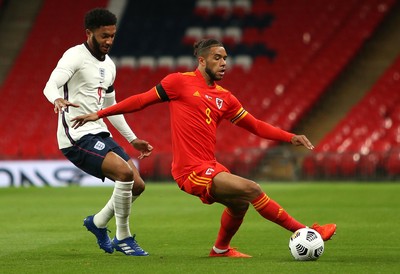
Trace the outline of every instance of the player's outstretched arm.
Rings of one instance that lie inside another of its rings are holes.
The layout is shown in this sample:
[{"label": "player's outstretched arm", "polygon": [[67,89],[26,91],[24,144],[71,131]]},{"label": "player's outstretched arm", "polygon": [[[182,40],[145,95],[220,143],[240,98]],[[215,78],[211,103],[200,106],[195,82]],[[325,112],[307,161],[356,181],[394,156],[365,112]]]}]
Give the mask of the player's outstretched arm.
[{"label": "player's outstretched arm", "polygon": [[88,114],[82,115],[76,117],[72,119],[71,120],[72,123],[73,121],[72,128],[76,129],[81,126],[91,121],[95,121],[99,119],[99,116],[96,114],[98,113],[92,113]]},{"label": "player's outstretched arm", "polygon": [[297,146],[303,146],[309,149],[315,148],[305,135],[296,135],[294,134],[273,126],[267,123],[256,118],[249,113],[244,117],[244,118],[237,122],[236,126],[237,125],[247,130],[260,137],[267,139],[281,141],[289,142]]},{"label": "player's outstretched arm", "polygon": [[118,103],[101,110],[96,113],[94,113],[78,116],[70,120],[75,123],[71,126],[76,129],[81,126],[90,121],[95,121],[101,118],[121,114],[133,112],[140,110],[148,106],[153,104],[163,102],[159,96],[155,87],[146,92],[134,95],[131,96]]}]

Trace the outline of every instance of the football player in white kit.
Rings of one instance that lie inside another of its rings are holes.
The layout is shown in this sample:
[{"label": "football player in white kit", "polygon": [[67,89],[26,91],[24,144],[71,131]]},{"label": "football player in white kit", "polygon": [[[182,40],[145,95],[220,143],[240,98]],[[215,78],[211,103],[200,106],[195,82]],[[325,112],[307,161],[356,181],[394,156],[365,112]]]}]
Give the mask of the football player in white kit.
[{"label": "football player in white kit", "polygon": [[[103,180],[107,177],[115,182],[113,193],[106,205],[99,212],[84,219],[84,226],[96,236],[99,247],[108,253],[113,253],[114,249],[130,256],[145,256],[149,254],[141,248],[130,231],[129,220],[131,209],[131,203],[144,191],[145,185],[137,169],[128,155],[112,138],[107,126],[101,119],[93,123],[88,123],[84,126],[77,129],[72,128],[71,118],[96,111],[116,103],[113,85],[116,75],[116,69],[115,65],[108,55],[115,37],[117,19],[115,15],[106,9],[97,8],[88,12],[85,16],[85,26],[87,39],[85,43],[72,47],[65,52],[52,72],[43,92],[47,98],[54,106],[54,112],[58,114],[58,123],[57,138],[60,150],[71,162],[84,171]],[[139,159],[149,156],[153,148],[148,142],[137,138],[126,122],[122,115],[107,118],[111,123],[140,153]],[[107,225],[114,215],[116,220],[116,236],[111,240],[108,234]]]}]

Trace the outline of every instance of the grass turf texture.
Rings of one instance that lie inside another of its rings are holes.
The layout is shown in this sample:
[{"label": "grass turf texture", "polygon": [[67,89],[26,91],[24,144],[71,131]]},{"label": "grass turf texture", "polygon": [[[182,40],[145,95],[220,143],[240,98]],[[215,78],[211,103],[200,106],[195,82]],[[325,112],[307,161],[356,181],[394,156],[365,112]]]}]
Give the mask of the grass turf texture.
[{"label": "grass turf texture", "polygon": [[[83,218],[94,213],[103,206],[111,194],[112,188],[84,188],[78,187],[56,188],[0,188],[0,273],[348,273],[397,273],[400,269],[399,257],[400,251],[399,229],[400,225],[400,184],[368,183],[297,183],[261,184],[269,196],[277,201],[291,214],[309,226],[315,221],[322,223],[336,222],[338,226],[337,234],[332,241],[326,242],[324,255],[316,262],[295,262],[288,249],[288,243],[291,233],[262,218],[251,208],[231,245],[254,257],[249,259],[227,258],[207,258],[217,233],[222,206],[217,203],[211,206],[203,205],[197,198],[184,193],[173,183],[148,183],[145,193],[134,204],[131,228],[141,246],[150,253],[150,257],[127,257],[121,253],[107,254],[98,248],[94,236],[82,226]],[[109,228],[113,237],[115,232],[114,218]]]}]

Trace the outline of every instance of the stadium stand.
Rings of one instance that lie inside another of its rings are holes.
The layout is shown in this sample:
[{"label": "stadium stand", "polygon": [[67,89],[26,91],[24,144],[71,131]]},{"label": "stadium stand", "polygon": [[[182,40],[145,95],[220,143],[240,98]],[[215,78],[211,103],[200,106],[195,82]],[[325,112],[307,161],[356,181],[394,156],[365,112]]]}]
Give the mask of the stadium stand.
[{"label": "stadium stand", "polygon": [[[119,100],[135,93],[147,90],[156,84],[169,72],[192,70],[195,65],[191,47],[193,42],[204,35],[217,37],[225,42],[230,58],[231,67],[226,78],[220,84],[229,89],[243,102],[246,109],[260,118],[289,131],[315,106],[322,95],[373,32],[395,1],[391,0],[334,0],[327,2],[316,0],[293,1],[235,0],[225,1],[217,0],[175,1],[157,1],[157,8],[153,1],[128,1],[119,24],[119,32],[111,54],[118,67],[116,86]],[[84,40],[83,31],[81,33],[83,13],[94,6],[107,6],[107,0],[71,2],[46,0],[22,51],[0,91],[3,98],[15,98],[15,93],[21,94],[17,102],[7,99],[0,121],[1,128],[13,128],[4,132],[0,144],[2,148],[1,159],[57,159],[62,157],[57,148],[55,137],[56,127],[56,118],[41,92],[52,68],[65,49]],[[171,145],[167,104],[161,104],[126,117],[138,136],[151,142],[157,148],[153,156],[141,162],[144,176],[157,179],[169,177]],[[277,145],[277,143],[260,139],[225,123],[217,137],[217,157],[234,172],[250,173],[264,156],[267,150]],[[320,174],[318,169],[306,166],[317,166],[316,161],[322,151],[318,151],[303,163],[306,174]],[[112,130],[117,141],[124,144],[122,137]],[[384,168],[393,173],[395,163]],[[352,168],[346,165],[346,174],[353,174]],[[8,117],[16,117],[11,126]],[[135,151],[128,148],[130,154],[135,156]],[[41,64],[34,70],[31,64]],[[55,10],[62,13],[54,16]],[[337,172],[327,168],[326,172]],[[37,49],[50,49],[45,52]],[[174,6],[172,10],[167,7]]]},{"label": "stadium stand", "polygon": [[[227,78],[220,84],[230,89],[244,102],[247,109],[264,120],[283,128],[289,130],[315,105],[321,95],[354,55],[386,13],[376,12],[373,8],[378,1],[359,1],[353,0],[344,5],[339,1],[334,1],[328,6],[318,1],[307,1],[309,5],[299,3],[256,1],[255,13],[249,12],[241,22],[237,23],[226,13],[215,12],[215,1],[197,1],[192,14],[196,19],[189,22],[182,34],[181,43],[188,46],[201,36],[205,36],[208,30],[213,29],[217,39],[229,27],[233,26],[241,30],[235,41],[238,49],[233,46],[232,67]],[[236,139],[235,129],[225,124],[218,137],[218,157],[234,171],[248,169],[257,164],[264,155],[266,150],[276,145],[276,143],[258,139],[244,132],[242,138]],[[247,57],[249,66],[245,69],[236,66],[236,56]],[[260,24],[253,26],[256,17],[277,18],[272,22],[268,20],[259,20]],[[151,87],[147,85],[142,89],[136,84],[135,90],[143,90]],[[169,133],[168,125],[160,132]],[[266,49],[273,50],[275,54],[267,54]],[[152,110],[152,115],[163,116]],[[137,117],[132,120],[142,124]],[[387,1],[387,8],[390,8],[391,1]],[[221,26],[219,30],[214,29],[216,25]],[[270,75],[270,77],[260,77],[260,75]],[[346,40],[351,42],[345,47]],[[182,67],[174,70],[183,71]],[[246,85],[242,83],[246,78]],[[144,117],[148,115],[134,115]],[[209,36],[213,32],[208,31]],[[127,90],[121,86],[121,90]]]},{"label": "stadium stand", "polygon": [[400,112],[398,106],[400,102],[400,55],[392,65],[388,68],[362,100],[356,105],[351,110],[340,122],[317,146],[314,153],[309,156],[304,163],[304,168],[307,175],[314,176],[345,177],[358,175],[372,179],[379,175],[386,174],[392,177],[400,175],[399,155],[400,145]]}]

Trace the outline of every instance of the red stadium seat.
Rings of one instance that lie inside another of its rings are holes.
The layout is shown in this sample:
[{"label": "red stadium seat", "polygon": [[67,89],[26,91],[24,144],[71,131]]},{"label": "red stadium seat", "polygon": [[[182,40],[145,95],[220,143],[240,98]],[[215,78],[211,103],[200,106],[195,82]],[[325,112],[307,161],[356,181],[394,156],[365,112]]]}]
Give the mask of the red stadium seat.
[{"label": "red stadium seat", "polygon": [[260,17],[265,16],[270,10],[270,4],[268,4],[268,2],[264,0],[253,0],[253,3],[251,9],[251,14],[256,15],[254,16]]},{"label": "red stadium seat", "polygon": [[214,5],[213,1],[211,0],[196,0],[194,11],[194,13],[195,15],[200,17],[204,17],[204,18],[209,16],[213,13]]},{"label": "red stadium seat", "polygon": [[251,6],[252,6],[251,0],[233,0],[232,9],[232,11],[231,12],[234,17],[238,18],[242,18],[249,14],[251,10]]},{"label": "red stadium seat", "polygon": [[242,38],[241,43],[248,46],[253,46],[253,45],[261,43],[261,31],[259,28],[255,27],[248,27],[243,29]]},{"label": "red stadium seat", "polygon": [[231,15],[232,9],[232,4],[231,0],[216,0],[214,5],[213,14],[221,18],[227,18]]},{"label": "red stadium seat", "polygon": [[389,155],[386,163],[385,164],[385,169],[387,173],[391,176],[399,176],[400,174],[400,149],[395,149],[397,150],[393,150]]},{"label": "red stadium seat", "polygon": [[310,154],[304,158],[302,165],[302,169],[304,174],[307,178],[316,178],[319,174],[317,167],[316,161],[313,154]]},{"label": "red stadium seat", "polygon": [[339,171],[342,176],[345,177],[351,177],[357,175],[358,167],[360,159],[360,155],[357,153],[345,153],[340,155],[339,167]]}]

